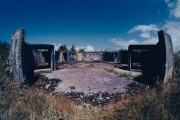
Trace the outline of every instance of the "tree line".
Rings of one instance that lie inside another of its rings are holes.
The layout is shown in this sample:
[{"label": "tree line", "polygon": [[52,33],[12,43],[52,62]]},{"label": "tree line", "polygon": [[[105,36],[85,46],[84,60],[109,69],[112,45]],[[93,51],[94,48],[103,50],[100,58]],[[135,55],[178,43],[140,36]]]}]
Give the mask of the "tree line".
[{"label": "tree line", "polygon": [[[75,49],[75,44],[72,44],[72,46],[70,46],[69,50],[67,46],[65,45],[67,44],[63,44],[59,46],[58,51],[61,52],[80,52],[81,53],[86,52],[85,49],[86,48],[81,48],[78,50]],[[96,50],[92,52],[114,52],[127,51],[127,49],[123,49],[113,50],[106,48],[107,49],[102,49],[99,51]]]}]

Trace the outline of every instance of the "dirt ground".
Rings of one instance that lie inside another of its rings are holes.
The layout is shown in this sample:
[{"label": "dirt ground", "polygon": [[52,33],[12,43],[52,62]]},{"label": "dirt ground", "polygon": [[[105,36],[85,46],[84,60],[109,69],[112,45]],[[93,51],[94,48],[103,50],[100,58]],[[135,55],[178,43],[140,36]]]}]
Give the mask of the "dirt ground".
[{"label": "dirt ground", "polygon": [[[62,69],[58,70],[51,73],[46,73],[40,77],[40,80],[35,83],[37,90],[43,90],[51,94],[62,93],[68,96],[78,104],[83,104],[86,106],[100,106],[106,104],[110,102],[116,102],[120,98],[127,95],[139,90],[145,90],[149,87],[148,86],[141,84],[127,78],[118,76],[108,72],[103,69],[87,68],[85,67],[93,64],[91,63],[86,63],[80,62],[82,63],[66,64],[66,66]],[[115,65],[106,63],[92,63],[94,64],[105,67],[111,68],[115,68]]]}]

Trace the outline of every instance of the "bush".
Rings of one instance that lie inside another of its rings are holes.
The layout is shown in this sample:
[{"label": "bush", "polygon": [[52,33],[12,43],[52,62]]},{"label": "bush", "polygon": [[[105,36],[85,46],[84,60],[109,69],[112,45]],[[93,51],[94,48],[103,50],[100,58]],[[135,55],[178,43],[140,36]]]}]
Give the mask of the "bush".
[{"label": "bush", "polygon": [[176,52],[174,54],[173,63],[174,61],[173,65],[174,69],[173,71],[173,75],[178,78],[180,78],[180,51]]}]

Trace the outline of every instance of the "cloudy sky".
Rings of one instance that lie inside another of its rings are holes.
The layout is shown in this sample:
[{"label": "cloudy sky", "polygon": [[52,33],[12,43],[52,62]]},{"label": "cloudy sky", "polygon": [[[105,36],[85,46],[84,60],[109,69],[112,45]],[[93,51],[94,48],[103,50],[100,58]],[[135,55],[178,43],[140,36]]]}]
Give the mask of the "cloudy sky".
[{"label": "cloudy sky", "polygon": [[107,48],[112,50],[116,50],[122,48],[126,48],[130,44],[156,44],[158,40],[157,32],[160,30],[164,30],[171,35],[173,42],[174,49],[178,49],[180,46],[180,0],[0,0],[0,40],[9,42],[11,38],[12,33],[14,33],[17,29],[21,27],[25,29],[27,33],[26,36],[26,42],[31,43],[35,43],[54,44],[57,46],[61,44],[65,44],[70,47],[73,43],[78,48],[84,47],[87,51],[105,49]]}]

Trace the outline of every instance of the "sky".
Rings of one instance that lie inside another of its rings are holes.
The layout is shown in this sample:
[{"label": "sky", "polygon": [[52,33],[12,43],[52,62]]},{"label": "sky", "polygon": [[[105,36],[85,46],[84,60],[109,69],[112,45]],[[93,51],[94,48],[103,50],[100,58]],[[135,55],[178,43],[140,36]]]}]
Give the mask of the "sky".
[{"label": "sky", "polygon": [[75,44],[76,49],[83,48],[87,51],[101,50],[104,49],[115,50],[122,49],[127,49],[128,45],[133,44],[156,44],[158,41],[158,37],[157,33],[159,30],[163,30],[171,35],[173,43],[174,50],[180,48],[180,0],[0,0],[0,40],[10,42],[12,34],[19,28],[24,28],[26,32],[26,37],[25,41],[28,43],[33,43],[54,44],[57,49],[60,44],[65,44],[69,47],[73,44]]}]

